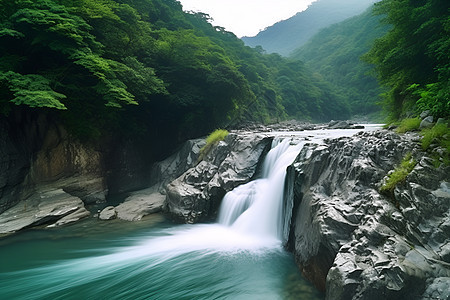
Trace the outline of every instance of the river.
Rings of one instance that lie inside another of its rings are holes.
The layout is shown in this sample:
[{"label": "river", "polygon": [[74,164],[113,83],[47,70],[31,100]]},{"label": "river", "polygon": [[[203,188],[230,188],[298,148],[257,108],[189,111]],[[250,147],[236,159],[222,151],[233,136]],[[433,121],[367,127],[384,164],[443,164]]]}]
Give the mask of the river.
[{"label": "river", "polygon": [[[354,134],[352,130],[325,130],[292,134],[280,133],[274,141],[273,148],[265,158],[263,177],[237,188],[226,195],[220,208],[218,222],[213,224],[175,225],[160,215],[153,215],[140,222],[130,223],[117,220],[104,222],[91,218],[71,226],[49,229],[32,229],[0,240],[0,299],[7,299],[316,299],[324,298],[301,275],[290,253],[283,249],[283,227],[282,196],[285,171],[305,142],[304,138],[320,141],[324,138]],[[293,142],[292,135],[301,136],[302,142]]]}]

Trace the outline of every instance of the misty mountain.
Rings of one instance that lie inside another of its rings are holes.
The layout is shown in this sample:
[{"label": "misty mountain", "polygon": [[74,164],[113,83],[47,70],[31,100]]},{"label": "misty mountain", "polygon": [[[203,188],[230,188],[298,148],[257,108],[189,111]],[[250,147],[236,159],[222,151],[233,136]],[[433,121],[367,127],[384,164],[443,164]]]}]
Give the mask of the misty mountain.
[{"label": "misty mountain", "polygon": [[298,13],[294,16],[286,20],[277,23],[267,28],[254,37],[243,37],[242,40],[250,47],[262,46],[268,53],[278,53],[284,56],[288,56],[294,50],[302,46],[315,34],[321,29],[344,20],[350,17],[355,16],[361,13],[378,0],[320,0],[311,4],[307,10]]},{"label": "misty mountain", "polygon": [[291,58],[305,61],[307,66],[321,75],[325,80],[333,85],[337,91],[346,96],[351,106],[353,114],[358,114],[365,115],[380,109],[375,104],[380,101],[379,95],[382,91],[376,79],[371,75],[373,67],[361,60],[361,56],[368,52],[376,38],[383,36],[388,31],[388,26],[380,24],[380,16],[376,16],[372,14],[372,8],[368,8],[364,13],[328,27],[321,30],[303,46],[292,53]]}]

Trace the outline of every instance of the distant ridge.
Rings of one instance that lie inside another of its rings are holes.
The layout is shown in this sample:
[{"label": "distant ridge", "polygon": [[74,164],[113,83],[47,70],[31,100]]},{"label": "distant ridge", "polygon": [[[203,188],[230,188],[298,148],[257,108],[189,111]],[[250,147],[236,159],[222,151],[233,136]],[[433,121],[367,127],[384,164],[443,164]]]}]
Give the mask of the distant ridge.
[{"label": "distant ridge", "polygon": [[284,56],[289,56],[291,52],[305,44],[309,39],[321,29],[344,20],[350,17],[355,16],[363,12],[371,5],[380,0],[320,0],[311,4],[307,10],[303,11],[288,19],[277,23],[267,28],[254,37],[243,37],[242,40],[250,47],[262,46],[268,53],[278,53]]},{"label": "distant ridge", "polygon": [[369,74],[373,74],[373,66],[363,62],[360,57],[368,52],[372,45],[375,39],[382,37],[390,27],[379,22],[382,17],[373,15],[372,8],[368,8],[364,13],[347,19],[341,22],[322,29],[315,35],[304,45],[296,50],[291,54],[290,58],[296,59],[304,61],[309,68],[320,74],[328,82],[333,85],[335,90],[340,91],[342,95],[345,95],[352,109],[353,115],[369,115],[380,110],[381,108],[375,104],[381,101],[380,95],[383,91],[374,77]]}]

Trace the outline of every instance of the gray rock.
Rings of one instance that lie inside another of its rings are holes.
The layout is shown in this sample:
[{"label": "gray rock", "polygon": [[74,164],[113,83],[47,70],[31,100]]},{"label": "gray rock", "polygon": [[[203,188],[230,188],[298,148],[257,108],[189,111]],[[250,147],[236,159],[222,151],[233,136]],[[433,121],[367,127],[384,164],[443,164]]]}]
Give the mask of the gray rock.
[{"label": "gray rock", "polygon": [[433,116],[428,116],[422,120],[420,124],[420,129],[429,128],[433,126]]},{"label": "gray rock", "polygon": [[155,187],[159,192],[164,193],[165,191],[165,187],[172,181],[197,164],[200,153],[200,150],[206,143],[205,139],[193,139],[195,140],[190,140],[184,143],[182,147],[172,155],[163,161],[155,163],[152,167],[151,174],[151,180],[150,185]]},{"label": "gray rock", "polygon": [[[294,176],[288,176],[288,180],[293,180],[292,191],[286,194],[293,196],[294,210],[288,247],[292,250],[298,264],[304,275],[320,289],[326,292],[326,299],[421,299],[421,295],[436,295],[436,290],[446,287],[440,280],[433,288],[433,280],[450,276],[449,259],[450,197],[448,192],[450,169],[442,166],[437,169],[428,163],[413,134],[401,136],[385,131],[370,133],[361,133],[349,138],[342,138],[330,141],[324,146],[305,146],[292,166]],[[407,178],[406,182],[397,186],[392,195],[381,195],[378,191],[384,176],[394,168],[408,151],[414,153],[416,160],[420,162]]]},{"label": "gray rock", "polygon": [[435,278],[432,283],[428,286],[421,299],[425,300],[426,299],[450,299],[450,277],[438,277],[440,278]]},{"label": "gray rock", "polygon": [[328,124],[328,128],[333,129],[347,129],[351,128],[351,124],[347,121],[332,121]]},{"label": "gray rock", "polygon": [[423,111],[420,115],[420,118],[423,120],[424,119],[430,115],[430,111],[428,110]]},{"label": "gray rock", "polygon": [[238,134],[230,133],[224,141],[220,143],[206,156],[202,162],[187,171],[167,186],[166,191],[167,196],[164,207],[167,212],[174,218],[183,222],[189,223],[193,223],[212,218],[217,211],[221,200],[226,192],[241,184],[248,182],[256,173],[262,155],[268,151],[272,138],[263,135],[253,134]]},{"label": "gray rock", "polygon": [[155,213],[160,212],[162,209],[165,198],[166,197],[158,192],[156,192],[152,189],[146,189],[148,190],[143,190],[133,193],[128,197],[126,198],[124,202],[116,207],[115,210],[117,214],[117,218],[128,221],[137,221],[141,220],[145,216]]},{"label": "gray rock", "polygon": [[98,217],[102,220],[109,220],[116,219],[117,215],[117,213],[114,206],[107,206],[109,207],[105,207],[100,213]]},{"label": "gray rock", "polygon": [[[73,220],[88,216],[84,208],[84,204],[80,198],[72,196],[66,193],[61,189],[55,189],[51,187],[41,187],[41,190],[37,191],[31,197],[11,208],[2,214],[0,220],[0,232],[2,234],[15,232],[25,228],[43,225],[51,225],[56,226],[68,223]],[[66,220],[62,218],[67,217]]]},{"label": "gray rock", "polygon": [[443,118],[439,118],[436,123],[437,124],[445,124],[446,122],[447,121]]},{"label": "gray rock", "polygon": [[90,216],[90,212],[86,209],[84,207],[80,207],[79,209],[72,213],[60,219],[53,224],[48,226],[49,227],[54,227],[61,226],[76,222],[80,220]]}]

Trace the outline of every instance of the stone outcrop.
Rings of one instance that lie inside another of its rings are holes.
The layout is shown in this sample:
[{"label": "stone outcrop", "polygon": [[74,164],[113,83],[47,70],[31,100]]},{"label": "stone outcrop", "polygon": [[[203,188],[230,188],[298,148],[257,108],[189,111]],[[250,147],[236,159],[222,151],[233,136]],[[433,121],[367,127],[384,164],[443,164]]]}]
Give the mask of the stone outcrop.
[{"label": "stone outcrop", "polygon": [[[297,263],[305,276],[321,290],[326,292],[326,299],[448,299],[450,282],[450,171],[448,167],[435,168],[420,148],[415,134],[400,136],[385,130],[373,133],[359,133],[355,137],[332,140],[321,146],[311,145],[306,146],[288,170],[288,186],[292,189],[286,195],[293,195],[294,205],[291,228],[288,246],[293,252]],[[405,182],[398,185],[392,194],[379,194],[379,189],[385,177],[409,151],[419,163],[407,177]]]},{"label": "stone outcrop", "polygon": [[25,228],[44,225],[52,227],[74,222],[91,214],[84,208],[84,202],[79,198],[68,194],[61,189],[49,187],[42,187],[33,193],[33,195],[8,210],[1,215],[0,228],[0,234],[4,234],[18,231]]},{"label": "stone outcrop", "polygon": [[172,155],[164,160],[154,164],[151,170],[151,178],[150,185],[158,191],[165,194],[165,187],[172,181],[179,177],[187,170],[195,166],[198,162],[201,148],[206,145],[205,139],[194,139],[187,141]]},{"label": "stone outcrop", "polygon": [[263,135],[255,134],[232,134],[228,135],[226,139],[222,141],[199,163],[195,167],[191,168],[168,185],[166,189],[166,193],[165,210],[174,218],[180,221],[188,223],[193,223],[210,219],[214,217],[222,199],[226,192],[241,184],[248,182],[256,173],[262,157],[269,149],[271,144],[272,138]]}]

